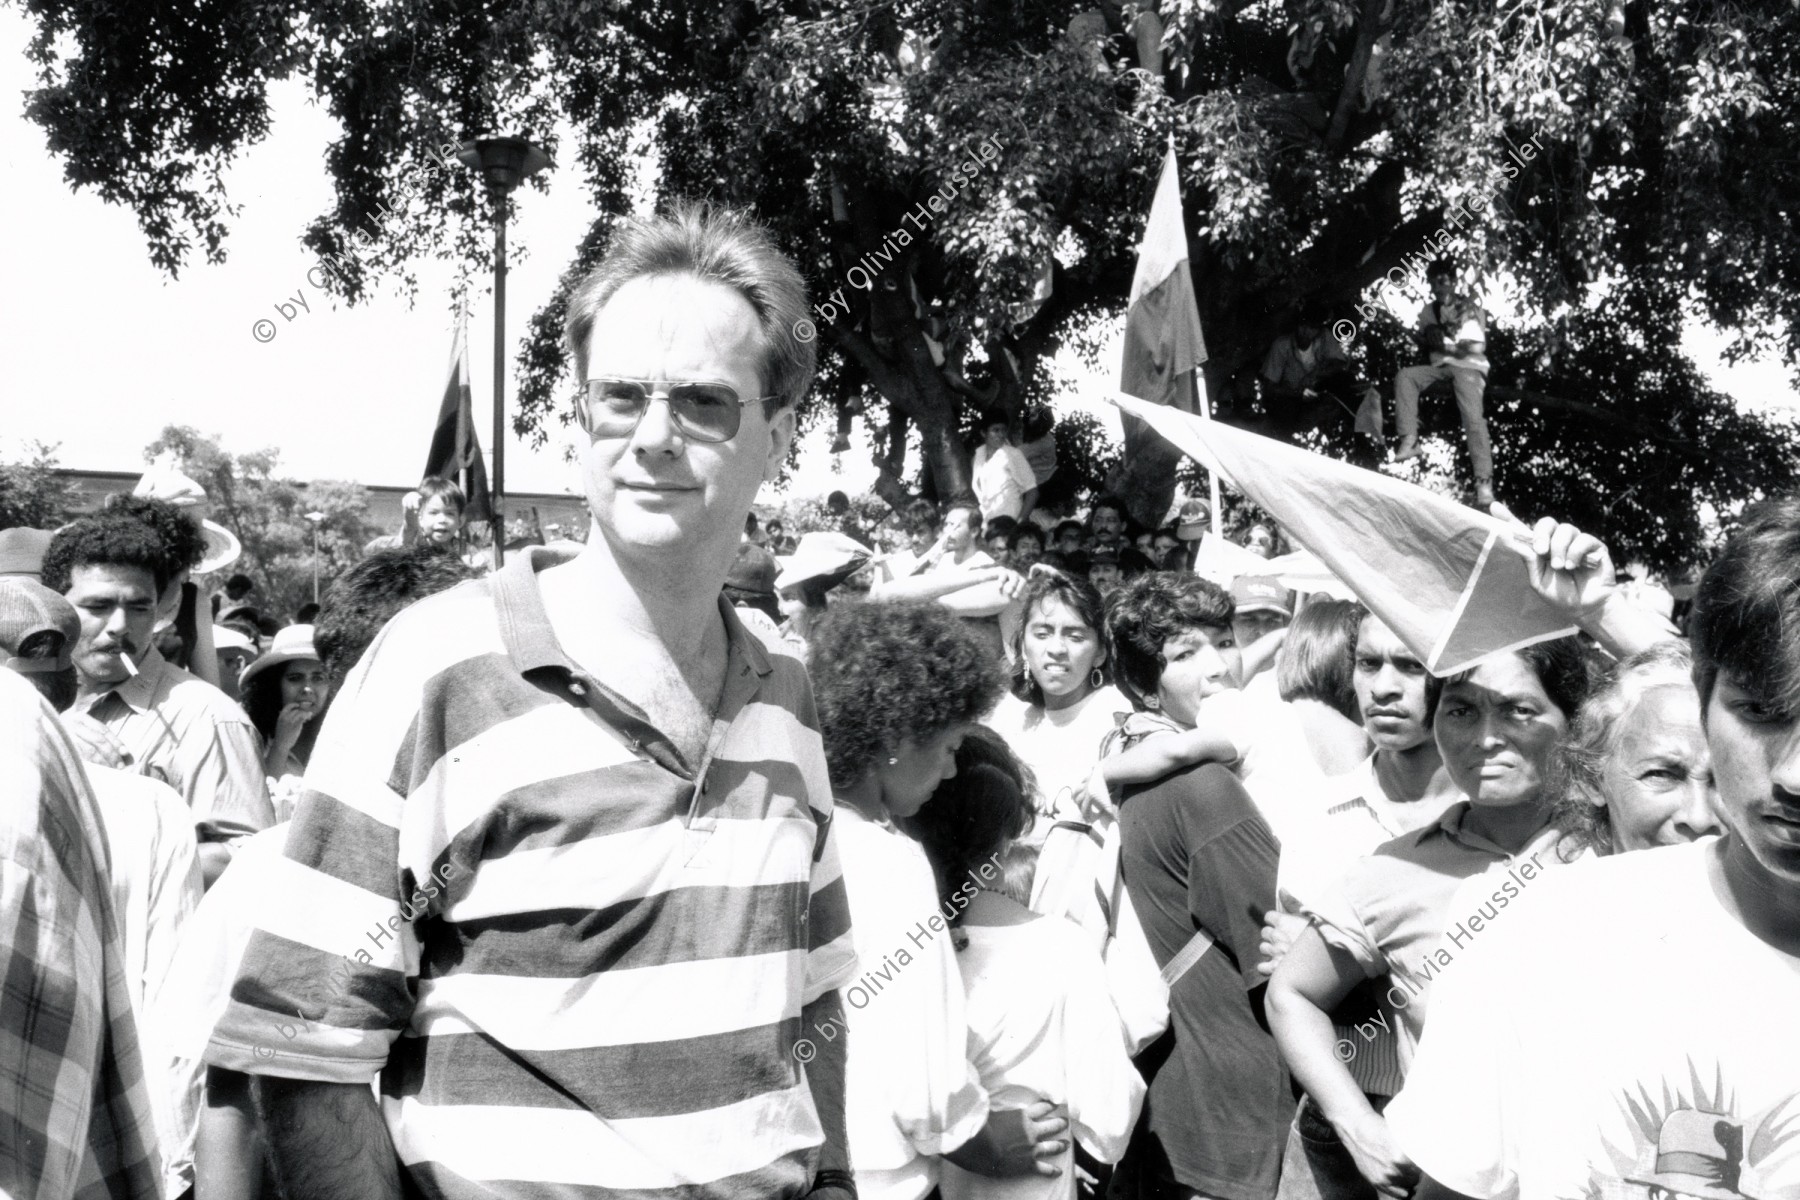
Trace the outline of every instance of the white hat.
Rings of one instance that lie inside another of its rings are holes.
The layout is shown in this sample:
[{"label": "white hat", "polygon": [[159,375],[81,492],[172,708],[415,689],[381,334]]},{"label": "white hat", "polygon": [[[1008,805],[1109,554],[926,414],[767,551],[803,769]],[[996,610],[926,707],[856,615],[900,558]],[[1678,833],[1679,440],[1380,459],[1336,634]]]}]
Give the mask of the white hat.
[{"label": "white hat", "polygon": [[[167,501],[180,509],[197,508],[207,503],[207,494],[200,484],[175,469],[173,452],[166,451],[156,458],[134,487],[132,495]],[[203,574],[224,568],[237,560],[242,549],[238,538],[228,530],[212,521],[189,513],[197,519],[206,547],[206,554],[195,570],[195,574]]]},{"label": "white hat", "polygon": [[232,627],[214,624],[213,629],[213,640],[215,651],[236,650],[255,651],[255,644],[246,634]]},{"label": "white hat", "polygon": [[246,686],[253,677],[264,670],[293,661],[306,659],[319,660],[319,655],[314,645],[314,626],[310,624],[297,624],[288,626],[278,631],[271,642],[270,649],[245,667],[239,676],[239,688]]},{"label": "white hat", "polygon": [[776,558],[782,570],[773,583],[777,591],[816,579],[832,578],[833,584],[840,582],[869,560],[872,553],[868,547],[844,534],[833,531],[815,531],[801,535],[793,555]]}]

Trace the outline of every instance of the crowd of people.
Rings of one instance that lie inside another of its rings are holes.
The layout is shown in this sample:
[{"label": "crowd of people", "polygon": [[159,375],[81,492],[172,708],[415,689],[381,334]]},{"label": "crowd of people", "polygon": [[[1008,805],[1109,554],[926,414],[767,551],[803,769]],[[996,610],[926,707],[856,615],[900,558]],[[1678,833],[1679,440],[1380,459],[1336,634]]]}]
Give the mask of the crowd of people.
[{"label": "crowd of people", "polygon": [[249,578],[230,578],[189,489],[161,480],[57,530],[0,532],[0,954],[0,1196],[211,1200],[630,1196],[715,1200],[1370,1200],[1388,1197],[1794,1200],[1800,1187],[1800,496],[1750,508],[1699,584],[1684,634],[1617,585],[1603,544],[1549,517],[1529,531],[1532,589],[1578,631],[1500,650],[1446,678],[1361,600],[1295,592],[1280,578],[1281,530],[1250,524],[1229,579],[1200,550],[1211,513],[1194,501],[1147,529],[1105,495],[1079,520],[1047,521],[1003,421],[986,427],[974,497],[908,508],[892,545],[833,506],[837,526],[799,534],[746,520],[760,486],[780,474],[814,365],[801,278],[753,221],[727,209],[689,206],[626,224],[568,304],[590,538],[523,549],[494,572],[462,546],[456,485],[425,480],[404,524],[288,625],[257,611]]}]

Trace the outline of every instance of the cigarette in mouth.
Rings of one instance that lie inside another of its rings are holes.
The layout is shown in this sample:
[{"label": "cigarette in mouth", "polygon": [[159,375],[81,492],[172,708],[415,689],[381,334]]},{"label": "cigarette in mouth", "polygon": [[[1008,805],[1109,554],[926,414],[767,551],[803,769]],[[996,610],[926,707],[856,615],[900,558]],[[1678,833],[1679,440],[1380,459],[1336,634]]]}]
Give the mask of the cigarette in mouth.
[{"label": "cigarette in mouth", "polygon": [[138,669],[129,654],[121,655],[121,661],[127,673],[128,677],[136,677],[139,673]]}]

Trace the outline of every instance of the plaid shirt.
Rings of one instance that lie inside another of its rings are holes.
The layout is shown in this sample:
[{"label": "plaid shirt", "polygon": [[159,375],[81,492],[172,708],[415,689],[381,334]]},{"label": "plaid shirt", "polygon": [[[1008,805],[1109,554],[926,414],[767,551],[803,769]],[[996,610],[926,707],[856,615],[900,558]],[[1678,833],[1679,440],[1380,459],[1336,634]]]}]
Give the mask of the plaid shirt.
[{"label": "plaid shirt", "polygon": [[0,671],[0,1195],[38,1200],[129,1200],[162,1197],[155,1132],[125,976],[124,957],[107,885],[109,860],[95,802],[75,750],[52,712],[29,685],[8,671]]}]

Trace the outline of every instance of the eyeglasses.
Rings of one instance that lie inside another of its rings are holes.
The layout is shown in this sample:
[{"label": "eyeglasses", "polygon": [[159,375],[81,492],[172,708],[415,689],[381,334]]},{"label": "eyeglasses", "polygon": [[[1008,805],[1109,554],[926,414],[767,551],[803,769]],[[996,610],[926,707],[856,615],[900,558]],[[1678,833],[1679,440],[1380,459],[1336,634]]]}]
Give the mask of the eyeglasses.
[{"label": "eyeglasses", "polygon": [[778,398],[766,395],[742,400],[732,386],[719,382],[685,381],[673,382],[617,378],[598,378],[587,381],[584,411],[586,431],[594,439],[629,437],[634,433],[653,399],[663,399],[669,406],[673,422],[684,437],[697,442],[714,443],[729,441],[740,429],[743,405]]}]

